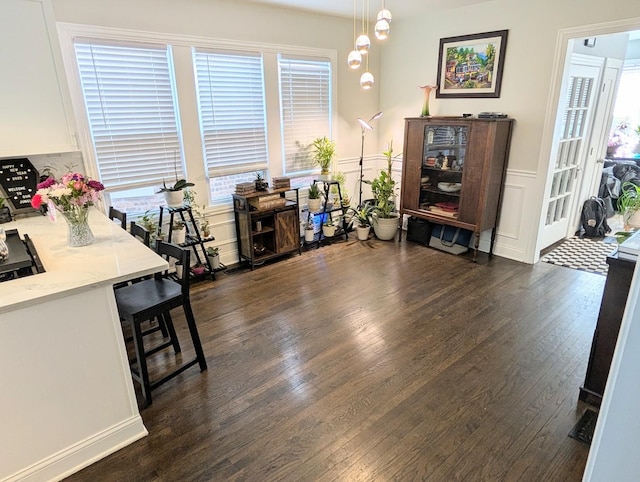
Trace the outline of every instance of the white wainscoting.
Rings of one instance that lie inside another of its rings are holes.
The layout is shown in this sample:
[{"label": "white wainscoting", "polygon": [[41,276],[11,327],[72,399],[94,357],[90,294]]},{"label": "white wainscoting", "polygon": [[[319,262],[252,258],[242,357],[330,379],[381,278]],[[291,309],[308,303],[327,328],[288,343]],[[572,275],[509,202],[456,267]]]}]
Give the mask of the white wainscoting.
[{"label": "white wainscoting", "polygon": [[539,207],[531,205],[537,198],[534,194],[537,181],[537,173],[529,171],[509,170],[508,168],[503,192],[502,207],[498,222],[498,226],[494,249],[496,255],[522,262],[533,263],[532,253],[529,252],[532,242],[531,238],[532,234],[531,225],[537,226],[537,217],[526,214],[539,212]]}]

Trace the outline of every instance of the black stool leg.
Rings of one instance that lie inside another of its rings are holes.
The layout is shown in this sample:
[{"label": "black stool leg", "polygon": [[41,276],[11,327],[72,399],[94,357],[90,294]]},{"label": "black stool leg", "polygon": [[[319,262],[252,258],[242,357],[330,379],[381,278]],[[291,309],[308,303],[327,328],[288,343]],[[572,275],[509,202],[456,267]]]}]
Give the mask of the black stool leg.
[{"label": "black stool leg", "polygon": [[181,348],[179,342],[171,316],[169,311],[168,311],[161,314],[158,318],[160,323],[165,326],[173,346],[175,353],[181,353]]},{"label": "black stool leg", "polygon": [[138,375],[139,380],[143,397],[147,406],[151,405],[152,402],[151,389],[146,358],[144,350],[143,336],[139,320],[134,319],[131,323],[132,328],[134,332],[133,338],[135,353],[137,361],[139,374]]},{"label": "black stool leg", "polygon": [[201,343],[194,316],[189,302],[186,300],[183,306],[187,323],[193,343],[195,349],[196,357],[198,361],[201,371],[205,371],[207,369],[207,365],[204,353],[202,348]]}]

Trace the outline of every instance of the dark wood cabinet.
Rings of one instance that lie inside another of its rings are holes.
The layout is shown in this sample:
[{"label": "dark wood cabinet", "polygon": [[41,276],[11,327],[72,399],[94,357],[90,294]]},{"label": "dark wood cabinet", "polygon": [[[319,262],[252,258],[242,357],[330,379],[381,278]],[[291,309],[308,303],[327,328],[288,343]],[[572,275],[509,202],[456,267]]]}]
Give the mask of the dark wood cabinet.
[{"label": "dark wood cabinet", "polygon": [[454,117],[405,118],[403,165],[400,214],[406,214],[440,224],[453,226],[473,231],[475,235],[475,246],[474,261],[477,255],[480,233],[492,229],[490,252],[492,252],[509,150],[513,119],[483,119]]},{"label": "dark wood cabinet", "polygon": [[601,402],[615,348],[636,262],[618,258],[617,252],[607,258],[607,262],[609,266],[596,327],[594,334],[584,383],[580,390],[579,398],[583,401],[591,401],[597,404]]},{"label": "dark wood cabinet", "polygon": [[278,189],[258,192],[246,195],[233,194],[234,212],[239,258],[240,262],[246,261],[250,263],[252,269],[267,260],[294,252],[301,253],[298,189]]}]

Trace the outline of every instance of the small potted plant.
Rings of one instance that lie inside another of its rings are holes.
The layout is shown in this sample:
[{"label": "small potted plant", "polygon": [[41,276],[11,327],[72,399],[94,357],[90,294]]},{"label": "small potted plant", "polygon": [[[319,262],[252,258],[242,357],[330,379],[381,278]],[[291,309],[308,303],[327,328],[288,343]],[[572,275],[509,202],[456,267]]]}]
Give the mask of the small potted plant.
[{"label": "small potted plant", "polygon": [[179,245],[184,243],[186,239],[186,226],[184,222],[178,220],[173,222],[172,231],[171,242]]},{"label": "small potted plant", "polygon": [[314,224],[311,218],[305,223],[304,224],[304,236],[305,242],[310,243],[314,241],[315,239],[315,233]]},{"label": "small potted plant", "polygon": [[323,235],[326,237],[331,237],[335,236],[336,229],[337,227],[332,219],[330,217],[325,220],[325,221],[322,226]]},{"label": "small potted plant", "polygon": [[268,181],[264,180],[263,176],[261,172],[256,172],[256,177],[254,182],[256,191],[267,191],[268,189]]},{"label": "small potted plant", "polygon": [[175,182],[172,186],[168,186],[163,178],[163,186],[157,193],[164,193],[167,206],[171,208],[178,208],[183,206],[184,194],[183,190],[188,187],[194,186],[194,184],[189,182],[184,179],[179,179],[177,167],[178,161],[177,154],[174,161]]},{"label": "small potted plant", "polygon": [[313,150],[313,160],[321,167],[321,179],[329,179],[330,168],[334,158],[336,149],[335,142],[330,140],[325,136],[323,137],[317,138],[312,142]]},{"label": "small potted plant", "polygon": [[12,221],[12,218],[10,209],[6,204],[6,198],[2,197],[0,197],[0,224],[7,223]]},{"label": "small potted plant", "polygon": [[197,263],[197,264],[193,266],[190,268],[193,275],[198,276],[203,275],[206,271],[206,267],[200,263]]},{"label": "small potted plant", "polygon": [[351,208],[349,212],[352,214],[352,220],[356,222],[356,229],[357,239],[363,241],[368,239],[369,234],[371,226],[371,216],[373,212],[373,206],[366,205],[358,209]]},{"label": "small potted plant", "polygon": [[209,261],[213,270],[219,269],[220,267],[219,248],[210,246],[206,248],[206,253],[209,259]]},{"label": "small potted plant", "polygon": [[622,184],[617,202],[618,210],[622,214],[625,230],[631,230],[640,228],[640,201],[640,187],[633,182],[627,181]]},{"label": "small potted plant", "polygon": [[321,192],[318,184],[313,183],[309,186],[308,195],[308,208],[310,213],[318,212],[321,210],[321,206],[322,202],[321,197]]}]

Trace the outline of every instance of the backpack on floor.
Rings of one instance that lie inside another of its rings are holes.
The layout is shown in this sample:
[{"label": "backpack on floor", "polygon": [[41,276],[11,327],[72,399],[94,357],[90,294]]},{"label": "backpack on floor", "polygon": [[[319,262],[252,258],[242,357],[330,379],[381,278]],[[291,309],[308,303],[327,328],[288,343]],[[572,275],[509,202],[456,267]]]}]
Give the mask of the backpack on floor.
[{"label": "backpack on floor", "polygon": [[603,199],[593,196],[584,202],[581,215],[581,224],[583,232],[580,237],[592,237],[599,238],[603,237],[611,230],[607,223],[606,216],[606,209]]}]

